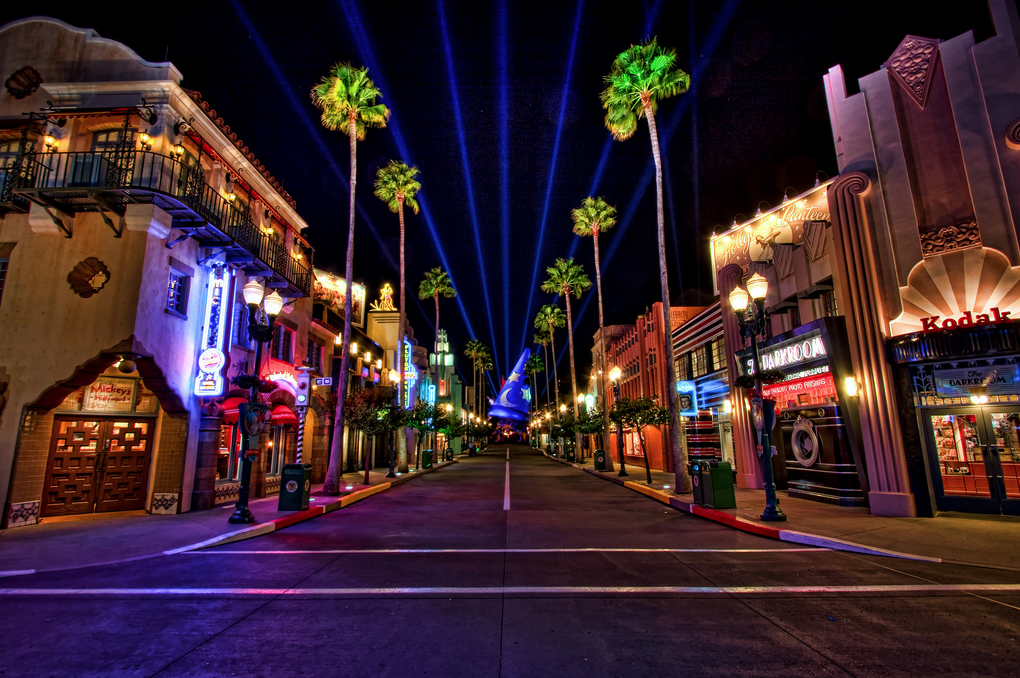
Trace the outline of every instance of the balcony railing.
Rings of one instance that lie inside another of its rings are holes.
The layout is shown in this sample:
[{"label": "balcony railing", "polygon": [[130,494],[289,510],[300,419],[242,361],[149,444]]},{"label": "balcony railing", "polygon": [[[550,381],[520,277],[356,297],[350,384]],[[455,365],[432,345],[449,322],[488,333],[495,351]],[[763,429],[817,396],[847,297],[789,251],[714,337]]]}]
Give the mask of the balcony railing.
[{"label": "balcony railing", "polygon": [[186,165],[174,158],[147,151],[123,152],[74,152],[30,153],[23,156],[4,177],[11,182],[12,193],[71,212],[115,209],[121,211],[127,203],[153,203],[169,212],[180,222],[202,222],[222,238],[227,238],[307,295],[311,287],[311,269],[302,262],[291,257],[284,246],[258,227],[248,212],[239,210],[203,180],[200,168]]}]

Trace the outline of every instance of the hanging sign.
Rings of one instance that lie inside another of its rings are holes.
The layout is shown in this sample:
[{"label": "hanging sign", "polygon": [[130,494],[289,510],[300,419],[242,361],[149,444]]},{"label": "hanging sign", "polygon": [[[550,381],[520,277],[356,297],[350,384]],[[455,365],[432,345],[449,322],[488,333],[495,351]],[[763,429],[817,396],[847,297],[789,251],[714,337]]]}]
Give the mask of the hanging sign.
[{"label": "hanging sign", "polygon": [[698,412],[696,385],[693,381],[678,381],[676,386],[678,394],[678,403],[681,410],[681,416],[696,416]]},{"label": "hanging sign", "polygon": [[83,411],[104,412],[131,412],[134,404],[134,392],[136,380],[101,376],[88,387],[83,407]]},{"label": "hanging sign", "polygon": [[207,295],[202,338],[198,360],[198,372],[195,382],[194,394],[198,396],[217,396],[222,395],[224,388],[223,370],[226,365],[226,357],[222,349],[225,333],[224,301],[225,285],[225,269],[221,266],[214,269],[210,277],[209,291]]}]

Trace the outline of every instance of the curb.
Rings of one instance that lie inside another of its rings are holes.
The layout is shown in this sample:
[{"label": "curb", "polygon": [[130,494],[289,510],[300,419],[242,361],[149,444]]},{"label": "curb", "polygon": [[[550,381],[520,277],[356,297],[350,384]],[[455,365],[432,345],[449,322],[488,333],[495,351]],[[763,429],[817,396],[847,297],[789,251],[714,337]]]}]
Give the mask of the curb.
[{"label": "curb", "polygon": [[25,575],[59,572],[91,567],[109,566],[187,552],[249,539],[283,529],[290,526],[348,506],[420,476],[456,463],[459,459],[455,458],[451,461],[447,461],[436,464],[431,469],[422,469],[402,476],[397,479],[362,489],[305,510],[267,522],[249,526],[188,545],[155,553],[108,561],[54,568],[0,571],[0,578]]},{"label": "curb", "polygon": [[358,490],[302,511],[267,522],[219,535],[208,540],[169,550],[163,551],[160,555],[171,555],[245,540],[273,532],[349,506],[408,481],[458,462],[456,458],[454,460],[442,462],[428,469],[421,469],[390,481]]},{"label": "curb", "polygon": [[628,481],[554,457],[541,453],[549,459],[581,470],[589,474],[625,487],[669,506],[738,530],[781,541],[834,550],[887,557],[937,563],[945,562],[942,558],[930,557],[874,547],[830,537],[759,524],[719,510],[698,505],[681,498],[675,494],[664,492],[633,481]]}]

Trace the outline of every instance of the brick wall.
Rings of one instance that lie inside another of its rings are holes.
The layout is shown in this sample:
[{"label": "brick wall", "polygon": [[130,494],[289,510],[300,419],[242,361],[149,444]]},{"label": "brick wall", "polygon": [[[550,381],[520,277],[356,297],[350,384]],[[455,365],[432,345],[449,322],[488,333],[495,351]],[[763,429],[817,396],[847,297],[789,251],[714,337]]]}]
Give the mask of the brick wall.
[{"label": "brick wall", "polygon": [[156,452],[156,465],[151,492],[162,493],[181,493],[182,471],[186,450],[186,444],[188,429],[188,419],[183,417],[171,417],[161,410],[160,419],[159,443]]},{"label": "brick wall", "polygon": [[22,423],[13,469],[10,493],[10,503],[40,501],[44,487],[54,415],[52,411],[45,412],[26,410]]}]

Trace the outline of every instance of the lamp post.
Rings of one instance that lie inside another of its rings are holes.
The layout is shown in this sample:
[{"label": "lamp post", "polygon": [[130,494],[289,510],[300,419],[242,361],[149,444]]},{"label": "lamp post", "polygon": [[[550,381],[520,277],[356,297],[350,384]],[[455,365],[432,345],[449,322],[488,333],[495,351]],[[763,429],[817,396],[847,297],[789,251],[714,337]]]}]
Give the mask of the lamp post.
[{"label": "lamp post", "polygon": [[[754,379],[753,395],[751,407],[752,422],[760,443],[760,461],[762,466],[764,487],[766,494],[766,505],[760,517],[764,521],[784,521],[788,518],[779,507],[772,464],[771,430],[775,419],[775,400],[762,398],[759,353],[757,338],[760,334],[765,339],[768,317],[763,307],[768,289],[768,281],[758,273],[754,273],[747,281],[745,290],[737,285],[729,295],[729,302],[738,319],[741,337],[744,342],[750,339],[752,351],[752,363]],[[754,305],[748,304],[753,299]]]},{"label": "lamp post", "polygon": [[[617,476],[629,476],[625,469],[624,456],[624,449],[622,437],[622,420],[617,420],[617,447],[620,464],[620,470]],[[620,395],[620,386],[619,382],[622,372],[619,366],[615,366],[610,370],[609,375],[612,385],[614,397],[614,404],[619,401]]]},{"label": "lamp post", "polygon": [[[251,524],[255,520],[248,506],[250,493],[251,465],[256,457],[248,452],[252,449],[251,438],[257,438],[265,428],[267,407],[259,401],[259,387],[262,381],[259,372],[261,367],[262,345],[271,341],[274,322],[285,301],[275,290],[266,296],[264,288],[255,278],[245,284],[242,293],[248,308],[248,331],[250,339],[256,343],[255,361],[250,375],[244,375],[238,383],[249,388],[248,400],[239,418],[242,425],[242,468],[238,498],[235,505],[235,510],[227,521],[232,524]],[[264,311],[268,321],[265,325],[259,322],[260,311]]]},{"label": "lamp post", "polygon": [[564,435],[563,424],[563,419],[567,410],[566,404],[560,404],[559,409],[559,419],[558,419],[560,428],[561,454],[562,458],[569,459],[566,448],[566,436]]}]

